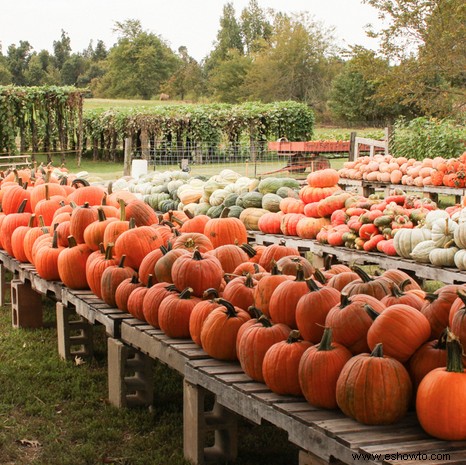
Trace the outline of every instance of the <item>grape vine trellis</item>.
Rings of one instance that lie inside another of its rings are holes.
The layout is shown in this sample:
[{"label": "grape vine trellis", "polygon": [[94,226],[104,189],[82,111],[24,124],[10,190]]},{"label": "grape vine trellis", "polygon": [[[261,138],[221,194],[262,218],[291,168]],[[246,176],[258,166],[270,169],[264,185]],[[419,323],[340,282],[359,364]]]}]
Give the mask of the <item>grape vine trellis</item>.
[{"label": "grape vine trellis", "polygon": [[147,149],[164,153],[200,153],[203,148],[207,147],[211,149],[223,145],[233,158],[237,156],[236,150],[240,142],[248,142],[252,157],[259,155],[264,148],[267,140],[275,140],[282,137],[297,141],[312,139],[314,120],[314,113],[307,105],[291,101],[267,104],[247,103],[239,105],[217,104],[195,105],[166,105],[149,108],[98,110],[84,112],[84,144],[86,150],[93,149],[94,159],[116,160],[118,150],[122,148],[124,138],[131,138],[133,146],[145,156],[143,145]]},{"label": "grape vine trellis", "polygon": [[62,161],[66,152],[74,151],[79,155],[82,147],[82,111],[83,102],[82,91],[72,87],[58,87],[54,86],[30,87],[0,86],[0,155],[7,156],[32,151],[32,160],[37,152],[46,152],[50,161],[51,152],[62,152]]}]

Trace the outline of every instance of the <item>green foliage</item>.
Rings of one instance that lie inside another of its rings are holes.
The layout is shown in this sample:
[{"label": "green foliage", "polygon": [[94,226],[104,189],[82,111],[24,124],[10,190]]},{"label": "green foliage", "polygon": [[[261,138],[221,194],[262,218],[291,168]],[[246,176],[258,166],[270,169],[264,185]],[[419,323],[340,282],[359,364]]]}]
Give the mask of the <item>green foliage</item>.
[{"label": "green foliage", "polygon": [[399,119],[394,126],[394,135],[391,139],[391,152],[396,156],[400,156],[422,160],[427,157],[432,158],[439,156],[446,158],[451,158],[460,156],[465,150],[466,132],[465,127],[451,120],[430,119],[425,117],[420,117],[407,122],[405,119]]},{"label": "green foliage", "polygon": [[18,151],[16,139],[20,136],[23,151],[30,148],[35,152],[39,151],[40,145],[46,153],[54,147],[65,151],[70,147],[77,148],[82,122],[82,93],[73,87],[26,87],[0,86],[0,153],[4,152],[12,154]]},{"label": "green foliage", "polygon": [[121,35],[116,45],[111,49],[107,61],[107,72],[98,89],[98,95],[112,97],[124,97],[149,99],[160,93],[160,85],[168,79],[179,66],[179,59],[163,41],[157,35],[142,30],[139,21],[129,20],[123,23],[117,23],[117,30]]},{"label": "green foliage", "polygon": [[267,104],[249,103],[238,105],[217,104],[203,105],[170,105],[136,108],[124,108],[109,110],[98,109],[86,112],[84,116],[84,127],[85,137],[91,140],[103,141],[103,146],[109,146],[116,135],[120,140],[125,137],[133,137],[143,128],[147,130],[150,137],[162,142],[164,150],[177,149],[181,146],[199,147],[203,145],[216,146],[223,140],[236,144],[243,137],[256,141],[263,141],[286,137],[290,140],[309,140],[313,136],[314,112],[306,105],[291,101]]}]

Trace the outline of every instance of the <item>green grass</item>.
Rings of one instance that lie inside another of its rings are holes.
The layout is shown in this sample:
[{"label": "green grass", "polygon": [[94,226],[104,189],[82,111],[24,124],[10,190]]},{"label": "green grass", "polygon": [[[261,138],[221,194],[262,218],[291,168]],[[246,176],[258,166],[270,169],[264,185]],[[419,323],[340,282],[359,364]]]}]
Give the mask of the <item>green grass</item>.
[{"label": "green grass", "polygon": [[[4,465],[95,465],[103,463],[117,465],[187,465],[183,457],[183,404],[182,377],[168,367],[154,361],[155,379],[154,402],[151,408],[118,409],[108,404],[106,338],[103,326],[94,327],[95,358],[81,365],[60,360],[57,351],[57,334],[54,325],[54,306],[48,298],[44,303],[46,321],[50,327],[36,330],[12,329],[9,307],[0,309],[0,463]],[[237,465],[291,465],[297,462],[297,448],[288,442],[286,433],[271,426],[254,426],[241,419],[239,426],[239,447]]]}]

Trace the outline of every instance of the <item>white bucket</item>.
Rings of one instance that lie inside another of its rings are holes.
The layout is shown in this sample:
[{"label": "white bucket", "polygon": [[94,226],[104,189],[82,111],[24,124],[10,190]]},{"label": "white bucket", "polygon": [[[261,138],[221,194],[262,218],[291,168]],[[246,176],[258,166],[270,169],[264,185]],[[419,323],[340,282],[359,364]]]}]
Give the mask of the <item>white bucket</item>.
[{"label": "white bucket", "polygon": [[148,170],[148,161],[143,159],[134,159],[136,160],[132,160],[131,169],[131,177],[135,179],[139,178],[142,174],[143,175],[147,174]]}]

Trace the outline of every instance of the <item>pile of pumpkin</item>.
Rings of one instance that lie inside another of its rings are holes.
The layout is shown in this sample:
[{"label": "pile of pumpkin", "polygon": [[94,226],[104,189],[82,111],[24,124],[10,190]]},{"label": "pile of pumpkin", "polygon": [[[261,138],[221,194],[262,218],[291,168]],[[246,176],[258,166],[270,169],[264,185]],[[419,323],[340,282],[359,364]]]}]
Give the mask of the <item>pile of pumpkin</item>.
[{"label": "pile of pumpkin", "polygon": [[361,157],[354,161],[345,162],[342,169],[338,170],[341,178],[385,183],[398,184],[409,186],[440,186],[457,187],[461,188],[466,187],[466,151],[462,155],[457,158],[446,159],[442,157],[429,158],[427,157],[420,161],[403,157],[394,157],[390,155],[385,155],[377,154],[372,157],[368,156]]},{"label": "pile of pumpkin", "polygon": [[[384,424],[396,422],[404,416],[416,392],[416,408],[421,424],[428,433],[443,439],[466,439],[465,424],[461,416],[465,386],[454,392],[459,405],[451,410],[434,396],[444,397],[446,391],[434,392],[445,377],[449,387],[464,380],[459,340],[466,340],[466,287],[445,286],[428,296],[402,271],[385,271],[381,277],[370,277],[361,269],[337,265],[327,271],[317,270],[294,249],[281,245],[250,247],[247,243],[247,228],[238,218],[199,216],[190,217],[180,210],[159,214],[129,191],[122,190],[108,195],[100,186],[87,186],[77,182],[74,187],[52,182],[37,183],[32,189],[2,182],[2,203],[8,212],[0,215],[0,241],[3,248],[18,260],[31,262],[44,280],[60,280],[71,289],[91,289],[95,295],[176,338],[190,337],[211,356],[223,360],[239,360],[244,371],[253,379],[267,384],[273,391],[281,394],[302,395],[313,405],[322,408],[339,408],[350,417],[367,424]],[[444,329],[451,326],[448,342],[451,354],[447,357]],[[447,426],[438,420],[443,416],[448,416]]]}]

